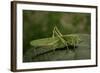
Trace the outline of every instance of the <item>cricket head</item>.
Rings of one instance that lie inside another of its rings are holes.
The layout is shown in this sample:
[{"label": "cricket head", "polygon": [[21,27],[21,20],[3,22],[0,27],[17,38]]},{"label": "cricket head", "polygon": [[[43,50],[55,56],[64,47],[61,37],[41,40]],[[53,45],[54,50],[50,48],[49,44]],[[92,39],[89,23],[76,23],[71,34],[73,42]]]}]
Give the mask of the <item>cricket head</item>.
[{"label": "cricket head", "polygon": [[67,43],[70,45],[76,46],[83,41],[81,40],[80,36],[76,35],[68,35],[66,38]]}]

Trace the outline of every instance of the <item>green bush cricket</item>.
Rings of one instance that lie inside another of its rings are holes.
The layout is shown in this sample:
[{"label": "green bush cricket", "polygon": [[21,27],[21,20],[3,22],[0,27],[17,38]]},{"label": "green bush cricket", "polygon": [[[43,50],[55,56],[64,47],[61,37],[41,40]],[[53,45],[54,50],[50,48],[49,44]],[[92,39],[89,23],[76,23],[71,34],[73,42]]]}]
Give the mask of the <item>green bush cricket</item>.
[{"label": "green bush cricket", "polygon": [[67,52],[70,48],[67,46],[73,46],[75,50],[75,46],[77,46],[80,42],[81,41],[80,37],[76,34],[74,34],[62,35],[56,25],[53,30],[53,34],[52,37],[40,39],[34,40],[30,42],[31,45],[35,47],[44,47],[51,48],[49,49],[55,51],[56,48],[62,48],[66,47]]}]

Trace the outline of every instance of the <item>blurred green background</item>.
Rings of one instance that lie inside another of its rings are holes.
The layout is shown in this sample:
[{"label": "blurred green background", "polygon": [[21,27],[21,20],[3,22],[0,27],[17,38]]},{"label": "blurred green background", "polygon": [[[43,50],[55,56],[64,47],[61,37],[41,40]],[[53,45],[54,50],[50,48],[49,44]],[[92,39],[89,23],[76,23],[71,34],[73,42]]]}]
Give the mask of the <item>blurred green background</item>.
[{"label": "blurred green background", "polygon": [[91,16],[91,14],[87,13],[80,13],[64,12],[60,12],[44,11],[39,11],[23,10],[23,53],[24,55],[27,51],[28,50],[31,48],[30,41],[37,39],[49,37],[53,36],[52,35],[53,27],[56,25],[60,31],[63,35],[68,34],[75,34],[73,33],[77,34],[79,33],[86,34],[90,34],[90,28],[91,24],[90,26],[91,22],[90,24],[91,20],[90,22]]}]

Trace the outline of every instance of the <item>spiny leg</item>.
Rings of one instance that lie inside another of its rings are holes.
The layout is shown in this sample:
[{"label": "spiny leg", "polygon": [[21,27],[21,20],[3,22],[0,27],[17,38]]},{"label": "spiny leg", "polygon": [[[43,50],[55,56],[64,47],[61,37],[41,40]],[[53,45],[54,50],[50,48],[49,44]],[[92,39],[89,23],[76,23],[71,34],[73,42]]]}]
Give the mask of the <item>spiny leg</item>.
[{"label": "spiny leg", "polygon": [[56,32],[59,33],[58,38],[60,35],[60,37],[62,41],[65,46],[67,53],[69,49],[68,45],[68,42],[61,37],[64,35],[62,35],[57,27],[55,27]]},{"label": "spiny leg", "polygon": [[54,32],[57,36],[65,46],[67,49],[66,51],[70,50],[69,49],[67,42],[68,41],[65,41],[62,37],[62,35],[56,26],[55,25],[53,32],[53,34]]},{"label": "spiny leg", "polygon": [[61,41],[67,48],[68,49],[69,49],[68,46],[67,41],[65,41],[55,30],[55,34],[56,33],[58,37]]}]

